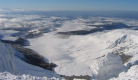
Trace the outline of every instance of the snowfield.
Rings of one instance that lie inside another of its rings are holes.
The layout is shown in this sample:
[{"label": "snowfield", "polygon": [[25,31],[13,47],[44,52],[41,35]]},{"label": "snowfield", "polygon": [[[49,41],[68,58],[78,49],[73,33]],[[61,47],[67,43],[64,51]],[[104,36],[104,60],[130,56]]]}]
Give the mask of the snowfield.
[{"label": "snowfield", "polygon": [[[30,48],[36,51],[40,54],[47,58],[50,61],[48,62],[52,62],[58,65],[55,69],[56,73],[60,74],[61,75],[65,75],[69,76],[76,75],[78,76],[83,75],[87,75],[92,76],[92,79],[105,80],[106,80],[113,77],[117,77],[119,73],[124,72],[122,71],[126,72],[128,69],[128,67],[124,65],[123,66],[123,62],[119,55],[123,54],[125,55],[129,55],[133,56],[137,55],[138,48],[137,47],[137,38],[138,32],[135,30],[121,29],[117,29],[119,30],[115,30],[104,32],[99,32],[91,34],[85,35],[73,35],[68,38],[69,39],[64,39],[60,37],[57,36],[55,32],[48,33],[43,36],[39,38],[33,39],[29,39],[30,43],[31,46],[27,46]],[[125,49],[120,49],[120,48],[124,48]],[[137,60],[136,57],[135,60]]]},{"label": "snowfield", "polygon": [[[20,37],[26,38],[29,41],[28,46],[22,46],[25,48],[29,48],[33,50],[44,57],[46,62],[53,63],[57,65],[53,70],[55,71],[52,72],[37,66],[34,66],[25,62],[21,58],[26,58],[23,54],[17,51],[10,46],[0,41],[0,79],[5,80],[14,80],[12,79],[19,80],[17,79],[26,80],[65,80],[59,75],[66,76],[90,76],[92,80],[138,80],[138,21],[134,19],[113,18],[109,17],[90,17],[86,19],[82,18],[83,17],[72,18],[61,16],[61,17],[41,15],[32,15],[34,14],[26,15],[21,14],[17,15],[4,14],[0,14],[0,39],[3,40],[15,41]],[[74,80],[82,80],[80,79],[74,78]],[[86,79],[81,79],[84,80]]]}]

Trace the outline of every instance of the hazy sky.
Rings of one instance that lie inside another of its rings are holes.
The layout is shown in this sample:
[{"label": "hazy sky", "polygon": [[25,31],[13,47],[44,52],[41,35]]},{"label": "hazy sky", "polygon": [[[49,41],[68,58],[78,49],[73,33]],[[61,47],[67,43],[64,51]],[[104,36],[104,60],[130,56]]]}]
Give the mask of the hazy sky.
[{"label": "hazy sky", "polygon": [[138,11],[138,0],[0,0],[0,8],[20,8],[27,9],[48,10],[68,10],[83,11],[101,10],[117,10]]}]

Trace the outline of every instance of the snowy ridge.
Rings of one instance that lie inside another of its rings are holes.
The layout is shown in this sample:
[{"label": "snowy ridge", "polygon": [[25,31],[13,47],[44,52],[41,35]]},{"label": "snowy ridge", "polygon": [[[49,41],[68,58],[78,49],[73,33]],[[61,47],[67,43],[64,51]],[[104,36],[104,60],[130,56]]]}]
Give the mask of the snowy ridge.
[{"label": "snowy ridge", "polygon": [[115,43],[114,43],[110,46],[109,47],[109,48],[113,48],[122,43],[126,41],[125,40],[127,37],[127,35],[124,35],[123,37],[116,40]]}]

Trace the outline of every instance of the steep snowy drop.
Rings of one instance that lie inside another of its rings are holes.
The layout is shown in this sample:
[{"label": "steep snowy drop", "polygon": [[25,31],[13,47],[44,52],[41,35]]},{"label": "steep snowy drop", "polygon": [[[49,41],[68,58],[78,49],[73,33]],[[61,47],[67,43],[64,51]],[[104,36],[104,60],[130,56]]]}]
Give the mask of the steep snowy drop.
[{"label": "steep snowy drop", "polygon": [[[26,63],[16,56],[15,55],[15,54],[19,54],[20,53],[15,50],[10,46],[4,43],[0,42],[0,79],[4,79],[9,80],[14,79],[18,80],[17,79],[25,80],[23,79],[43,79],[48,80],[46,79],[50,80],[49,79],[56,80],[63,79],[60,76],[54,73],[49,71],[36,66],[31,65]],[[26,75],[23,75],[24,74]]]},{"label": "steep snowy drop", "polygon": [[0,43],[0,72],[8,71],[9,72],[15,74],[19,73],[19,72],[14,63],[14,58],[13,60],[14,56],[14,52],[15,53],[12,47],[9,46],[1,42]]},{"label": "steep snowy drop", "polygon": [[91,62],[90,67],[92,71],[93,75],[91,78],[91,79],[106,80],[107,80],[113,77],[117,77],[120,72],[128,70],[127,69],[123,64],[122,66],[122,62],[121,57],[114,54],[109,53],[109,54],[106,55],[94,60],[90,62],[90,64]]}]

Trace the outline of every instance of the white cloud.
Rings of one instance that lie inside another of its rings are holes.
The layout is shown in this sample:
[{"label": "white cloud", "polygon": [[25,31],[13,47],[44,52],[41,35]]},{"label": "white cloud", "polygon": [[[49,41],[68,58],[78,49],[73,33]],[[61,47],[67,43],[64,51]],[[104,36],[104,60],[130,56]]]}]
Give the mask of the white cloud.
[{"label": "white cloud", "polygon": [[0,18],[0,23],[2,23],[8,21],[8,19],[4,18]]},{"label": "white cloud", "polygon": [[23,20],[20,18],[14,18],[9,21],[13,22],[21,22]]},{"label": "white cloud", "polygon": [[1,14],[0,13],[0,17],[3,17],[5,15]]}]

